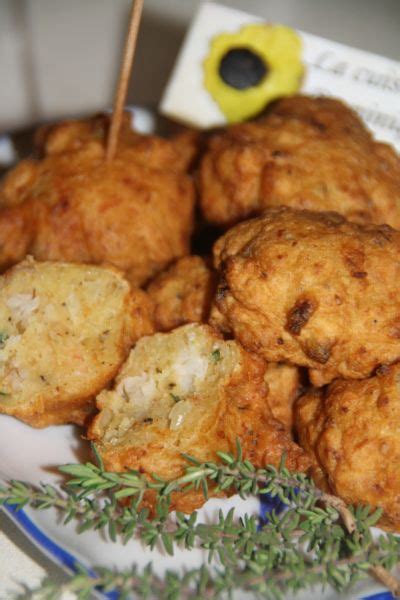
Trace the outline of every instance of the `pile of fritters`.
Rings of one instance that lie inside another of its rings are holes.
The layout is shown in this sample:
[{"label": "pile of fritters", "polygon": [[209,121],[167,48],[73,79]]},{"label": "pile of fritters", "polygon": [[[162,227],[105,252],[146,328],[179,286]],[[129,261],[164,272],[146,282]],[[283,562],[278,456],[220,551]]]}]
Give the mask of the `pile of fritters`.
[{"label": "pile of fritters", "polygon": [[[138,469],[150,478],[154,472],[168,479],[180,476],[184,467],[183,452],[205,461],[216,459],[217,450],[233,451],[238,438],[245,456],[257,466],[277,465],[284,451],[289,468],[311,472],[320,486],[352,503],[366,503],[384,508],[383,526],[400,530],[400,370],[400,231],[400,178],[400,160],[391,147],[375,142],[355,113],[337,100],[299,96],[277,102],[260,119],[206,135],[188,131],[170,140],[136,134],[125,122],[116,157],[107,164],[104,151],[109,119],[102,117],[42,129],[37,136],[38,158],[21,162],[0,186],[0,264],[4,269],[33,254],[0,278],[0,411],[37,426],[67,422],[89,425],[88,436],[95,441],[108,469]],[[190,255],[192,230],[216,225],[216,243],[205,248],[208,256]],[[201,493],[174,494],[173,507],[188,511],[202,503]],[[195,190],[201,215],[194,223]],[[150,495],[144,499],[151,506],[154,498]]]}]

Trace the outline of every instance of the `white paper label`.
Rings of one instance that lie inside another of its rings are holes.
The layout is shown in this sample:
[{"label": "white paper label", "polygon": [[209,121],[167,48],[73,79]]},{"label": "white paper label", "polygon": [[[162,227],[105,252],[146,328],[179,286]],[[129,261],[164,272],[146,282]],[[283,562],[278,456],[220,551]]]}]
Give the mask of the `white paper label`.
[{"label": "white paper label", "polygon": [[303,59],[307,67],[305,80],[301,92],[320,95],[334,96],[344,100],[356,109],[363,118],[378,139],[392,143],[400,151],[400,63],[374,54],[356,49],[305,33],[299,32],[303,39],[304,49]]},{"label": "white paper label", "polygon": [[[347,102],[360,114],[378,139],[392,143],[400,151],[400,63],[365,51],[356,49],[306,33],[298,30],[303,42],[303,60],[306,66],[306,74],[301,92],[311,94],[337,97]],[[263,21],[258,17],[210,2],[205,2],[201,6],[190,27],[161,102],[160,109],[163,114],[193,125],[206,128],[225,125],[227,120],[203,85],[203,62],[208,52],[211,39],[218,34],[225,32],[234,33],[245,25]]]}]

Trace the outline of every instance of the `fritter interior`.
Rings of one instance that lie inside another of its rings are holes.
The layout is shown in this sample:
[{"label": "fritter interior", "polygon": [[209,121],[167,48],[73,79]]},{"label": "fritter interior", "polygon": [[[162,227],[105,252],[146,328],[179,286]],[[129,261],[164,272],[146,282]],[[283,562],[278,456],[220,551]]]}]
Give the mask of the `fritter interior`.
[{"label": "fritter interior", "polygon": [[59,263],[38,263],[28,258],[0,278],[0,411],[17,417],[34,426],[41,427],[50,424],[72,422],[82,424],[94,409],[93,397],[111,380],[126,357],[133,342],[140,336],[153,330],[144,293],[140,289],[132,293],[128,282],[115,270],[100,267]]},{"label": "fritter interior", "polygon": [[[95,441],[107,468],[119,471],[129,468],[137,469],[149,476],[155,473],[167,479],[179,477],[186,463],[181,453],[187,453],[203,461],[217,459],[216,451],[235,451],[237,438],[241,443],[244,455],[257,465],[278,464],[283,451],[287,452],[288,463],[292,468],[306,469],[309,461],[291,440],[283,425],[273,418],[267,402],[267,388],[264,383],[265,362],[247,353],[234,341],[223,341],[208,325],[190,324],[174,330],[168,334],[159,334],[141,339],[131,353],[128,360],[118,375],[114,389],[102,392],[96,400],[101,413],[96,417],[89,431],[89,436]],[[202,495],[197,493],[183,494],[174,499],[174,506],[186,511],[204,502]]]}]

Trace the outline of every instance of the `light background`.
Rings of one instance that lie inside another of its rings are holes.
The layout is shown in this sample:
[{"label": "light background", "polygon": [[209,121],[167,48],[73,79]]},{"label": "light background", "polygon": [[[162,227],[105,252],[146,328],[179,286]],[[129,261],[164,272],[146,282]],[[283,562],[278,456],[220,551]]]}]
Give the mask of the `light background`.
[{"label": "light background", "polygon": [[[110,105],[118,70],[118,63],[131,0],[0,0],[0,129],[23,127],[47,119],[87,113]],[[268,20],[281,22],[321,36],[388,56],[400,60],[400,0],[221,0],[221,4],[233,6],[264,17]],[[145,11],[139,39],[137,58],[130,88],[129,101],[141,103],[157,103],[187,26],[201,0],[145,0]]]}]

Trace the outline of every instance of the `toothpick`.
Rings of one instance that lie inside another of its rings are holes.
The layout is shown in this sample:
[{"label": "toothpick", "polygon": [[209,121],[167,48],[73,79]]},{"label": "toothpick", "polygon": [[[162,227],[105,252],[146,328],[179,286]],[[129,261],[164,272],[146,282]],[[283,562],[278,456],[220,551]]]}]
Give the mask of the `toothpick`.
[{"label": "toothpick", "polygon": [[117,146],[127,92],[136,45],[144,0],[133,0],[131,12],[129,29],[127,34],[115,100],[107,142],[106,155],[106,160],[110,161],[114,158]]}]

